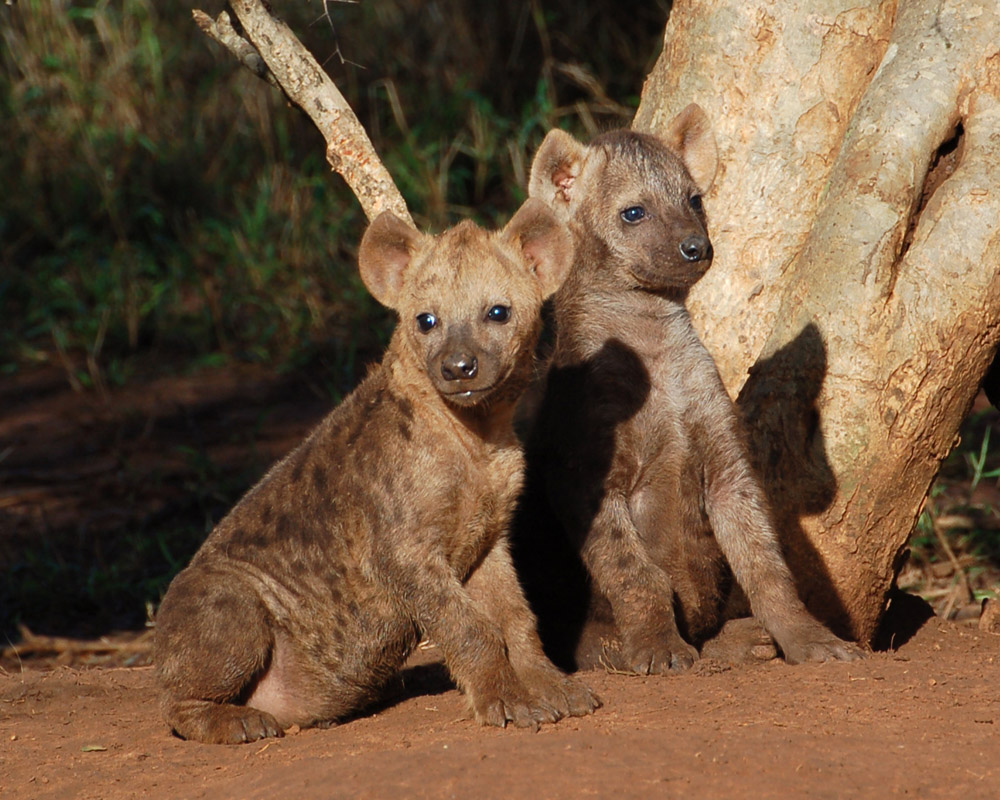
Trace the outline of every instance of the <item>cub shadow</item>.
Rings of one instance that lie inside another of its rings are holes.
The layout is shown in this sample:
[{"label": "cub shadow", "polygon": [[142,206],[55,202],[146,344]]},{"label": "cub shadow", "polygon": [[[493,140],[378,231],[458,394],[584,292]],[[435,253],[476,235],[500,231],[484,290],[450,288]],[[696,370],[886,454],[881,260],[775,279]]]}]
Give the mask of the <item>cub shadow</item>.
[{"label": "cub shadow", "polygon": [[816,323],[809,323],[796,338],[768,358],[758,361],[752,368],[736,403],[743,416],[750,444],[750,451],[772,508],[775,525],[785,557],[793,574],[799,596],[814,615],[842,637],[852,638],[850,618],[821,555],[805,533],[801,521],[803,516],[821,513],[831,505],[837,490],[837,482],[827,457],[817,401],[827,370],[827,348]]},{"label": "cub shadow", "polygon": [[423,663],[408,663],[383,689],[378,698],[352,714],[338,721],[343,722],[376,714],[415,698],[437,696],[455,689],[456,685],[444,663],[439,661]]},{"label": "cub shadow", "polygon": [[[804,516],[822,513],[829,508],[839,488],[828,460],[817,401],[828,367],[827,348],[817,324],[811,322],[786,346],[754,365],[736,403],[744,418],[756,465],[773,510],[775,525],[798,592],[810,611],[841,637],[853,639],[856,635],[848,612],[819,551],[807,536],[801,523]],[[923,600],[894,588],[889,605],[871,644],[878,650],[902,645],[934,614]]]},{"label": "cub shadow", "polygon": [[616,426],[634,416],[645,403],[652,386],[649,375],[639,355],[621,341],[611,337],[592,358],[571,367],[552,367],[548,372],[544,394],[527,443],[527,467],[524,487],[511,527],[512,556],[528,600],[538,619],[539,631],[547,656],[564,670],[576,670],[575,654],[586,624],[607,615],[607,603],[591,591],[590,580],[580,554],[580,542],[573,540],[549,501],[572,485],[578,500],[580,486],[589,489],[580,505],[574,505],[572,525],[576,531],[586,531],[601,507],[615,451]]}]

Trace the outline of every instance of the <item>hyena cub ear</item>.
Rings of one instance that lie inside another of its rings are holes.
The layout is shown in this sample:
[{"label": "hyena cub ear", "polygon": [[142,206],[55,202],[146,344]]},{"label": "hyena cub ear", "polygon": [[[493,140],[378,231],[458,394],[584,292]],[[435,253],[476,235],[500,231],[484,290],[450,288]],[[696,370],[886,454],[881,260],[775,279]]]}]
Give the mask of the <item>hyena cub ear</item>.
[{"label": "hyena cub ear", "polygon": [[692,103],[680,112],[670,123],[667,129],[660,137],[669,148],[680,157],[695,183],[703,194],[708,192],[714,180],[718,163],[717,147],[708,116],[699,105]]},{"label": "hyena cub ear", "polygon": [[568,273],[574,259],[574,246],[571,233],[556,217],[547,205],[539,199],[528,199],[501,232],[502,239],[521,251],[532,269],[544,299],[553,294],[562,284]]},{"label": "hyena cub ear", "polygon": [[547,134],[532,163],[528,188],[530,197],[542,200],[564,220],[571,218],[580,194],[578,180],[588,153],[587,146],[579,142],[571,135],[559,129],[553,129]]},{"label": "hyena cub ear", "polygon": [[358,258],[361,278],[373,297],[385,307],[397,308],[403,275],[423,237],[415,228],[389,211],[383,211],[368,227],[361,241]]}]

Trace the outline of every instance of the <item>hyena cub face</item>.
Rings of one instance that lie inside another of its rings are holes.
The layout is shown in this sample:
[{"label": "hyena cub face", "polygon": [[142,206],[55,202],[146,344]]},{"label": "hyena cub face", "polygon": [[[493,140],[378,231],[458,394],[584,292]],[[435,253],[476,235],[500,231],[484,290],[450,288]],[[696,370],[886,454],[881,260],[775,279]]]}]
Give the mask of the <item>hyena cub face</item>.
[{"label": "hyena cub face", "polygon": [[[383,215],[374,222],[363,240],[360,258],[362,276],[374,296],[400,313],[402,334],[409,357],[423,365],[433,386],[446,400],[458,406],[473,407],[490,397],[508,396],[523,388],[531,362],[531,347],[540,329],[539,310],[543,300],[558,288],[570,263],[567,257],[560,262],[544,256],[551,250],[572,251],[568,232],[539,201],[528,201],[502,231],[488,235],[468,220],[436,237],[422,235],[392,215]],[[525,280],[525,254],[535,280]]]},{"label": "hyena cub face", "polygon": [[603,243],[609,252],[601,264],[613,266],[616,274],[605,276],[621,288],[639,288],[654,292],[683,293],[702,277],[711,263],[712,253],[701,196],[713,181],[717,160],[714,138],[704,115],[693,109],[683,112],[673,126],[675,141],[624,130],[612,131],[597,138],[587,147],[560,130],[550,132],[533,164],[530,195],[545,200],[563,219],[573,219]]}]

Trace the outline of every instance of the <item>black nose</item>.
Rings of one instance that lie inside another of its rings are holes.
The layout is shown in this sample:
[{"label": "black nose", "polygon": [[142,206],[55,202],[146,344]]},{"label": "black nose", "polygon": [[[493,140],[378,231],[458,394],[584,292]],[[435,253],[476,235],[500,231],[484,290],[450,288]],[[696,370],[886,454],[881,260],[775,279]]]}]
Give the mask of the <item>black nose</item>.
[{"label": "black nose", "polygon": [[445,380],[449,381],[469,379],[473,378],[477,374],[478,368],[478,361],[475,356],[464,353],[453,353],[447,355],[442,359],[441,366],[441,373]]},{"label": "black nose", "polygon": [[711,257],[712,251],[711,245],[707,237],[700,235],[693,235],[686,238],[680,243],[679,248],[684,259],[690,262],[696,262]]}]

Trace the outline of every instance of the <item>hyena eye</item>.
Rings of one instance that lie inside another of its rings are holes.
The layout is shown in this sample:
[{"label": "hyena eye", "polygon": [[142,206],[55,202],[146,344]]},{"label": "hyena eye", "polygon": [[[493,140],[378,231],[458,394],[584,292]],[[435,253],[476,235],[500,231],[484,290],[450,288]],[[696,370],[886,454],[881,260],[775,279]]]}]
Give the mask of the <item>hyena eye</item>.
[{"label": "hyena eye", "polygon": [[487,313],[487,320],[498,323],[506,323],[510,317],[510,307],[498,304],[491,307]]},{"label": "hyena eye", "polygon": [[416,316],[417,325],[422,333],[427,333],[437,325],[438,320],[433,314],[427,313],[422,313]]},{"label": "hyena eye", "polygon": [[703,203],[701,194],[693,194],[689,199],[689,203],[692,208],[698,213],[702,212],[703,208]]},{"label": "hyena eye", "polygon": [[621,218],[627,223],[634,224],[639,222],[646,217],[646,212],[643,206],[633,206],[627,208],[620,212]]}]

